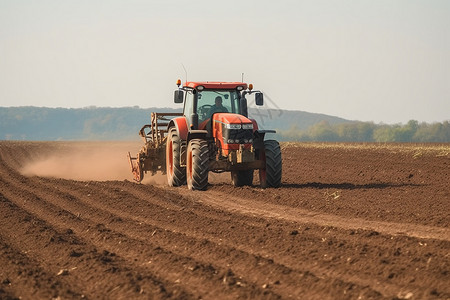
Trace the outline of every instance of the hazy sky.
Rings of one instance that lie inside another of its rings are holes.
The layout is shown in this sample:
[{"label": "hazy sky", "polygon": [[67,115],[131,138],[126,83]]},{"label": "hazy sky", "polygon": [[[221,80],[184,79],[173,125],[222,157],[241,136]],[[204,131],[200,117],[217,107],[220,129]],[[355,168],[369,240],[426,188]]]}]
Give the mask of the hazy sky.
[{"label": "hazy sky", "polygon": [[390,123],[406,122],[411,119],[430,122],[450,120],[450,1],[414,0],[294,1],[244,1],[200,1],[73,0],[0,0],[0,106],[22,106],[73,107],[104,106],[177,107],[173,102],[173,92],[177,78],[186,79],[183,64],[188,71],[188,80],[239,81],[244,72],[244,81],[251,82],[266,94],[268,106],[334,115],[349,119]]}]

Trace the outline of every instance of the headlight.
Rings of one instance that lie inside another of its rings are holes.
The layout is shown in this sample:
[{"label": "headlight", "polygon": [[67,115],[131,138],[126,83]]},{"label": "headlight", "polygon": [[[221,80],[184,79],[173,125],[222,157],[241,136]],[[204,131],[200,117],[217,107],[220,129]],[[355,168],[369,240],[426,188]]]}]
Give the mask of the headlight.
[{"label": "headlight", "polygon": [[229,144],[233,144],[234,142],[234,140],[230,139],[226,142]]},{"label": "headlight", "polygon": [[242,129],[253,129],[253,123],[249,123],[251,124],[242,124]]},{"label": "headlight", "polygon": [[241,129],[241,124],[225,124],[225,128],[230,129]]},{"label": "headlight", "polygon": [[239,138],[238,140],[237,138],[235,141],[236,144],[239,144],[240,142]]}]

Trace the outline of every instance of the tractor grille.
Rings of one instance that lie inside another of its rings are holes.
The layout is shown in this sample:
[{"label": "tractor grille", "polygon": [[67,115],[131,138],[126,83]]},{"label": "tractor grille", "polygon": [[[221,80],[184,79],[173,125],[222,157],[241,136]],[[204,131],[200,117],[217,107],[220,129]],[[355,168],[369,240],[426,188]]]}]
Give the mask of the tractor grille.
[{"label": "tractor grille", "polygon": [[224,144],[245,144],[252,143],[253,135],[253,130],[251,129],[228,129],[223,126],[222,128],[223,138]]}]

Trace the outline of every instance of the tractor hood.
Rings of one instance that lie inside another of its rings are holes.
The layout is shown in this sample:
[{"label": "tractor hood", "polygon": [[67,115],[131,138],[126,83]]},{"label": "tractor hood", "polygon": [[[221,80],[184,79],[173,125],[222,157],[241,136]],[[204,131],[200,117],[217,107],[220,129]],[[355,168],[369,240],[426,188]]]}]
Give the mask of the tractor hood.
[{"label": "tractor hood", "polygon": [[229,113],[217,113],[213,115],[213,136],[221,149],[222,147],[222,154],[227,156],[229,150],[235,150],[239,149],[240,145],[244,145],[245,149],[250,149],[253,139],[253,124],[251,120],[242,115]]},{"label": "tractor hood", "polygon": [[218,126],[216,125],[222,126],[228,129],[253,129],[253,124],[251,120],[244,116],[238,114],[226,113],[216,113],[213,118],[214,120],[214,126]]}]

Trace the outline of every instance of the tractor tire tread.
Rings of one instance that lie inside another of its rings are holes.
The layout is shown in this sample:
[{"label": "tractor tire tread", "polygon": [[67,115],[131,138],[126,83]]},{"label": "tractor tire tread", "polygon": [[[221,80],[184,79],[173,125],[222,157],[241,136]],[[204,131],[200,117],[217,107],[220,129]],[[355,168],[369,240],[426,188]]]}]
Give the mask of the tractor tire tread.
[{"label": "tractor tire tread", "polygon": [[206,190],[208,183],[209,162],[208,143],[204,140],[198,139],[194,139],[189,142],[192,153],[192,182],[190,187],[194,190]]},{"label": "tractor tire tread", "polygon": [[282,159],[280,146],[277,140],[266,140],[264,142],[266,162],[266,183],[267,187],[278,187],[281,185],[282,171]]},{"label": "tractor tire tread", "polygon": [[168,142],[172,141],[173,145],[172,149],[173,153],[173,173],[172,182],[168,182],[170,186],[180,186],[186,184],[186,168],[181,166],[181,140],[177,133],[176,128],[171,128],[169,131],[169,135]]}]

